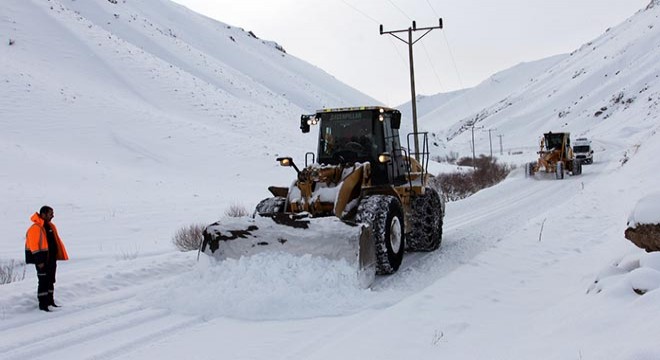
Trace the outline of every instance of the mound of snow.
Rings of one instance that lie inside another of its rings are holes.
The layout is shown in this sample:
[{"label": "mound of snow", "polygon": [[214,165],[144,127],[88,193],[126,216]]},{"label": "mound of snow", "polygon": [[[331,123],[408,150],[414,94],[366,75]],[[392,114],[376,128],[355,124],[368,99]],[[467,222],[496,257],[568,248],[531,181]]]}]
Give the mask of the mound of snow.
[{"label": "mound of snow", "polygon": [[650,292],[654,292],[657,296],[660,292],[656,291],[660,286],[660,253],[655,252],[647,254],[641,253],[633,255],[628,255],[612,265],[602,270],[588,290],[589,293],[601,293],[612,296],[625,298],[635,295],[644,295]]},{"label": "mound of snow", "polygon": [[660,224],[660,192],[656,192],[648,195],[640,199],[631,213],[628,219],[628,227],[635,227],[640,224]]},{"label": "mound of snow", "polygon": [[[308,256],[296,256],[286,253],[261,253],[252,256],[225,260],[219,262],[210,257],[202,256],[195,270],[187,273],[161,289],[161,293],[151,294],[143,300],[151,304],[155,298],[159,302],[153,305],[170,309],[172,312],[209,318],[222,317],[251,320],[273,320],[296,319],[343,315],[359,312],[369,307],[381,307],[379,300],[382,296],[370,290],[362,290],[355,275],[355,269],[345,261],[332,261],[325,258]],[[393,299],[386,295],[385,299]]]}]

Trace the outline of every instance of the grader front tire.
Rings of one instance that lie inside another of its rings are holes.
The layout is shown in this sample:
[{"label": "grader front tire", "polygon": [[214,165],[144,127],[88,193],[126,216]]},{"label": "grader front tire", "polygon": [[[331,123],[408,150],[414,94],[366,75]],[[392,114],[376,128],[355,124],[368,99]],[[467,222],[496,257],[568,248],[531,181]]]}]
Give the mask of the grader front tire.
[{"label": "grader front tire", "polygon": [[556,165],[556,172],[555,170],[556,179],[564,179],[564,167],[563,162],[559,161]]},{"label": "grader front tire", "polygon": [[373,195],[363,198],[358,207],[356,222],[360,223],[364,223],[370,226],[374,240],[376,255],[376,273],[380,275],[392,274],[397,271],[401,264],[405,248],[405,237],[403,215],[402,207],[397,197],[385,195]]}]

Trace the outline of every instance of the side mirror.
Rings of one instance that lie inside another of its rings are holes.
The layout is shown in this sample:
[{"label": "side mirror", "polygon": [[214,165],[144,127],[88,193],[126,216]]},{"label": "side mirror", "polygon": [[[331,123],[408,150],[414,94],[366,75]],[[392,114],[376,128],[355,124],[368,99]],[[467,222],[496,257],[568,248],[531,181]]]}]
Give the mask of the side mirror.
[{"label": "side mirror", "polygon": [[401,121],[401,113],[397,111],[392,114],[391,125],[392,129],[397,129],[397,131],[400,127]]},{"label": "side mirror", "polygon": [[306,133],[310,132],[310,125],[308,122],[310,118],[310,116],[308,115],[301,115],[301,121],[300,128],[302,132],[302,133]]}]

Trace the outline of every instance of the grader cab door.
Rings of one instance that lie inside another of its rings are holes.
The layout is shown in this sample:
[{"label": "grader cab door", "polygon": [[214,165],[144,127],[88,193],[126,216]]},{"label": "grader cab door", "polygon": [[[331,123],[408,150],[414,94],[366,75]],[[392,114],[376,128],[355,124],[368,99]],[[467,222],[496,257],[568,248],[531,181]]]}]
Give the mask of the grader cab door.
[{"label": "grader cab door", "polygon": [[393,119],[393,114],[385,113],[382,124],[384,136],[384,151],[392,155],[392,160],[390,164],[386,164],[387,172],[387,179],[382,183],[393,184],[400,182],[405,182],[405,176],[407,172],[407,163],[405,162],[406,156],[403,152],[400,141],[398,125],[401,120]]}]

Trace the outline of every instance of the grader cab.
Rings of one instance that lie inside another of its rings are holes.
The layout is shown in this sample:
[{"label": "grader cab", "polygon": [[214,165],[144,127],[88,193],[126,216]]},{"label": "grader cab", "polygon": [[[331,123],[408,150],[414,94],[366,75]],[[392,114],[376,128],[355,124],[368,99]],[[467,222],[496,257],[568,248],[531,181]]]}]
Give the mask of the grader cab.
[{"label": "grader cab", "polygon": [[570,141],[570,133],[566,132],[558,133],[548,132],[543,135],[540,142],[539,159],[534,162],[527,163],[525,167],[525,173],[526,177],[532,177],[538,172],[543,171],[546,173],[554,173],[556,179],[563,179],[567,171],[572,175],[580,175],[582,172],[582,162],[574,156]]}]

